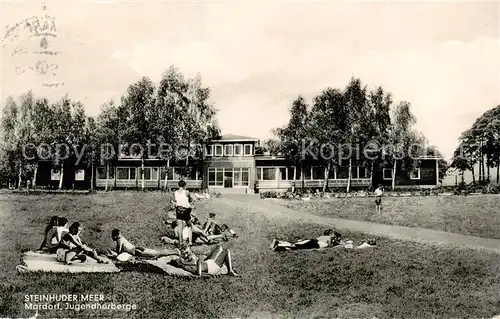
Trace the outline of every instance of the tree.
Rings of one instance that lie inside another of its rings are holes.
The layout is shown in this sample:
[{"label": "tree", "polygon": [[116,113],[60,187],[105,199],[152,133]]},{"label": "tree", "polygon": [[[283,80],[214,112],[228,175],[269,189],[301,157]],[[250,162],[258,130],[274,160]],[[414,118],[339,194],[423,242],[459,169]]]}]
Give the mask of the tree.
[{"label": "tree", "polygon": [[326,191],[331,169],[337,170],[344,151],[340,147],[346,140],[346,135],[349,128],[349,109],[344,95],[339,89],[328,88],[314,98],[314,103],[311,112],[310,130],[309,135],[319,142],[319,149],[315,149],[315,153],[320,155],[320,161],[326,166],[323,187],[323,191]]},{"label": "tree", "polygon": [[[301,169],[302,190],[305,188],[304,174],[304,167],[309,157],[308,155],[302,152],[303,151],[302,147],[306,145],[306,142],[311,142],[309,138],[310,131],[309,124],[310,115],[307,104],[303,97],[299,96],[293,103],[290,112],[290,118],[288,123],[284,127],[276,129],[275,133],[282,143],[282,151],[285,157],[292,163]],[[297,178],[294,175],[294,180]]]},{"label": "tree", "polygon": [[129,147],[130,155],[139,157],[141,160],[141,168],[140,172],[141,180],[141,189],[145,189],[144,168],[144,161],[147,156],[146,147],[150,145],[153,133],[154,123],[156,121],[155,104],[155,87],[152,81],[148,77],[144,77],[135,83],[129,86],[126,93],[122,98],[120,107],[120,111],[124,116],[124,120],[121,124],[120,130],[121,134],[120,139],[124,141]]},{"label": "tree", "polygon": [[393,166],[392,173],[392,189],[395,190],[395,183],[397,166],[397,162],[408,157],[405,151],[408,150],[408,146],[415,142],[416,136],[412,133],[412,128],[416,120],[415,116],[410,112],[410,102],[403,101],[394,107],[391,114],[391,126],[389,132],[389,137],[390,147],[388,151],[388,155]]}]

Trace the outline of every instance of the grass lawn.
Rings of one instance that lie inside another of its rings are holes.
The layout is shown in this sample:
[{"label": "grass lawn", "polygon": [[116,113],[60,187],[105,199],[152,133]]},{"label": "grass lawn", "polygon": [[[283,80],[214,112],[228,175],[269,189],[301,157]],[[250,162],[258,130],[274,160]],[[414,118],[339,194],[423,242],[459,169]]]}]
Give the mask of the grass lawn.
[{"label": "grass lawn", "polygon": [[468,235],[490,238],[500,239],[500,195],[483,195],[479,196],[407,197],[383,197],[383,212],[379,216],[375,212],[374,198],[348,198],[314,199],[310,201],[288,200],[273,200],[289,208],[329,217],[368,221],[379,223],[402,226],[427,228]]},{"label": "grass lawn", "polygon": [[[273,317],[322,318],[469,318],[490,318],[500,313],[500,255],[464,249],[448,249],[380,238],[377,249],[367,251],[348,251],[337,247],[321,251],[272,252],[267,248],[273,238],[292,240],[314,237],[323,231],[320,225],[295,223],[283,217],[273,216],[248,205],[224,203],[223,199],[198,203],[195,210],[202,220],[211,211],[217,212],[217,218],[238,232],[239,236],[226,244],[233,251],[235,268],[243,278],[224,277],[205,279],[177,278],[154,273],[136,272],[125,272],[113,274],[16,274],[15,267],[20,262],[20,250],[37,248],[47,219],[52,215],[66,215],[70,221],[81,221],[84,226],[83,239],[95,248],[102,249],[111,247],[110,231],[117,226],[131,242],[148,247],[163,247],[159,240],[166,226],[162,222],[166,215],[163,209],[167,202],[165,195],[158,193],[115,192],[85,196],[55,195],[29,196],[0,195],[0,317],[28,317],[35,313],[24,309],[24,296],[28,294],[104,294],[108,302],[136,304],[138,309],[131,312],[83,311],[79,312],[49,311],[39,313],[43,317],[80,317],[215,318],[269,318]],[[359,242],[366,235],[344,232],[344,236]],[[195,252],[207,251],[208,247],[195,247]]]}]

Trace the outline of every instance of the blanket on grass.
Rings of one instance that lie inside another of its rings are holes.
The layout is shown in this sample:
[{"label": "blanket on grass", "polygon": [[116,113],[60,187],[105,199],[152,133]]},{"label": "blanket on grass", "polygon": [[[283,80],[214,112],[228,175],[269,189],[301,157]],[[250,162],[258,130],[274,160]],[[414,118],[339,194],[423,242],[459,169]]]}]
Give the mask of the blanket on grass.
[{"label": "blanket on grass", "polygon": [[[56,254],[52,254],[30,251],[23,254],[22,260],[24,265],[18,265],[16,268],[19,273],[34,272],[46,272],[69,273],[93,273],[97,272],[106,273],[119,272],[120,270],[111,261],[107,264],[99,264],[91,258],[87,258],[87,261],[83,263],[77,261],[70,265],[67,265],[57,260]],[[101,258],[107,260],[106,256]]]}]

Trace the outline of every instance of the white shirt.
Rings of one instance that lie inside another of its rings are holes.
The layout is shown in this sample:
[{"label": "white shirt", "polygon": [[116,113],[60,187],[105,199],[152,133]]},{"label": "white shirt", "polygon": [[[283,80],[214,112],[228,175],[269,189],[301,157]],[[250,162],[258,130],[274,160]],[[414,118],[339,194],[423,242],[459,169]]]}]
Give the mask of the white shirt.
[{"label": "white shirt", "polygon": [[383,195],[383,191],[379,188],[378,187],[375,191],[375,196],[379,197]]},{"label": "white shirt", "polygon": [[175,197],[175,201],[177,206],[185,207],[186,208],[190,208],[191,206],[189,201],[188,192],[187,190],[178,190],[174,192]]}]

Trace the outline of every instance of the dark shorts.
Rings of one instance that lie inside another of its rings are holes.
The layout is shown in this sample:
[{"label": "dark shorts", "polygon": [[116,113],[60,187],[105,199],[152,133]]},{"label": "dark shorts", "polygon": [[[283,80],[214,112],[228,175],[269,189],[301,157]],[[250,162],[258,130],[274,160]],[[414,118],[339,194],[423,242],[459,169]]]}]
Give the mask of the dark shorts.
[{"label": "dark shorts", "polygon": [[176,209],[176,219],[184,221],[190,221],[191,219],[191,214],[192,208],[188,208],[177,206]]},{"label": "dark shorts", "polygon": [[320,246],[317,239],[313,238],[315,239],[311,239],[303,243],[299,244],[295,244],[296,249],[315,249],[320,248]]},{"label": "dark shorts", "polygon": [[379,197],[377,197],[375,201],[376,205],[381,205],[382,199]]}]

